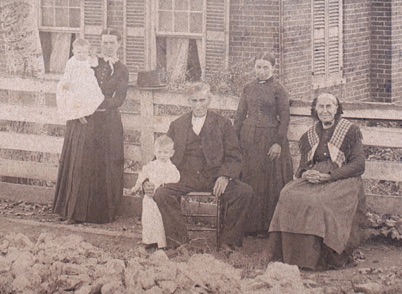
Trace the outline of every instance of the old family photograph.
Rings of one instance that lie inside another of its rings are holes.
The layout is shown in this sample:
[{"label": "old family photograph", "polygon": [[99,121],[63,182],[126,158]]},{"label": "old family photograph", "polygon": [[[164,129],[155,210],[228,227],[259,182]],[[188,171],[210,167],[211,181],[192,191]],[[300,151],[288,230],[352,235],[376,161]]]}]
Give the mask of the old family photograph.
[{"label": "old family photograph", "polygon": [[402,289],[402,184],[402,0],[22,0],[0,0],[0,293],[295,293],[400,293]]}]

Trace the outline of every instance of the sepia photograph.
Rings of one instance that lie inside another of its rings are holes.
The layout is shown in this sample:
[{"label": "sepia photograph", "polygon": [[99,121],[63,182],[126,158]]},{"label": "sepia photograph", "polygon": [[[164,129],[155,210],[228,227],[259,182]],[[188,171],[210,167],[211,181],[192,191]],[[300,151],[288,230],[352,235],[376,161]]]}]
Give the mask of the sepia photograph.
[{"label": "sepia photograph", "polygon": [[402,291],[402,0],[0,0],[0,294],[188,294],[396,294]]}]

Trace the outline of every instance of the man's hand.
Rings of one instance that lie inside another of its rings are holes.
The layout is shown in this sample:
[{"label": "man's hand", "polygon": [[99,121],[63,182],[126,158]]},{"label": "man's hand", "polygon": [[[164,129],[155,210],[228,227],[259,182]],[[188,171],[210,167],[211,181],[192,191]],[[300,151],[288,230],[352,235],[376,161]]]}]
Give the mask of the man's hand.
[{"label": "man's hand", "polygon": [[279,158],[281,154],[281,146],[277,143],[276,143],[272,145],[268,153],[269,159],[272,160]]},{"label": "man's hand", "polygon": [[215,183],[213,190],[213,194],[218,197],[219,197],[224,193],[229,182],[229,178],[225,176],[221,176],[219,177],[218,177]]}]

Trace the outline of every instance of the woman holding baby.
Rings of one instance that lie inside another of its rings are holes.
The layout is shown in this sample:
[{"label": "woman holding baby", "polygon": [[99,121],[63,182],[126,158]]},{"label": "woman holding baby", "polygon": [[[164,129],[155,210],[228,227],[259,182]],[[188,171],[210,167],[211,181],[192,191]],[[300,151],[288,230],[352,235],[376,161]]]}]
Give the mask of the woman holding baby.
[{"label": "woman holding baby", "polygon": [[53,211],[58,214],[69,224],[80,222],[105,223],[114,221],[120,204],[123,191],[123,167],[124,163],[123,142],[123,128],[119,108],[126,98],[128,85],[128,71],[126,67],[117,57],[117,51],[121,44],[121,35],[115,29],[104,29],[101,34],[101,54],[97,59],[97,65],[92,70],[104,98],[93,114],[88,115],[81,119],[67,119],[64,143],[60,160],[59,170],[53,207]]}]

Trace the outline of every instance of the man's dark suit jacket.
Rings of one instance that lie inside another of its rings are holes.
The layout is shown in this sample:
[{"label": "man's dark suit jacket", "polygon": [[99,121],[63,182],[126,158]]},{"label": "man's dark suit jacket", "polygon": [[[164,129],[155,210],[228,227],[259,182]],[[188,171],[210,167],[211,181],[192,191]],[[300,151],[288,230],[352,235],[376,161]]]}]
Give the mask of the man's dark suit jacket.
[{"label": "man's dark suit jacket", "polygon": [[[231,121],[212,111],[208,110],[204,125],[200,133],[203,151],[206,161],[208,167],[218,169],[216,177],[222,176],[226,176],[233,179],[238,178],[242,167],[242,157],[237,136],[232,125]],[[174,142],[175,153],[171,159],[180,172],[181,166],[187,143],[187,137],[192,125],[191,121],[192,117],[191,112],[180,117],[171,123],[167,134]]]}]

